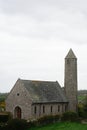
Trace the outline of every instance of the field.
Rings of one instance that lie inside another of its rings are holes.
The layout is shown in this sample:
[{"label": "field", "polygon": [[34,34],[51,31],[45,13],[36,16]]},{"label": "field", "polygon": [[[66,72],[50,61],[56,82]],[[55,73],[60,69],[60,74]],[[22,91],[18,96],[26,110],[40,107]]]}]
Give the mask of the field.
[{"label": "field", "polygon": [[38,127],[29,128],[28,130],[87,130],[87,124],[74,123],[66,122],[64,123],[57,123],[44,126]]}]

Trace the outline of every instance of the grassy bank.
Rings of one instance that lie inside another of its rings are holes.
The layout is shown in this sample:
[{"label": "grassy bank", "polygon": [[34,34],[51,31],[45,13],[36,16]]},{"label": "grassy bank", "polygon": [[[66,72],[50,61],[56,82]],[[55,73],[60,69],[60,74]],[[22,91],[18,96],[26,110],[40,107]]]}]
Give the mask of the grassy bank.
[{"label": "grassy bank", "polygon": [[57,123],[44,126],[36,127],[29,128],[28,130],[87,130],[87,124],[73,123],[69,122],[66,122],[62,123]]}]

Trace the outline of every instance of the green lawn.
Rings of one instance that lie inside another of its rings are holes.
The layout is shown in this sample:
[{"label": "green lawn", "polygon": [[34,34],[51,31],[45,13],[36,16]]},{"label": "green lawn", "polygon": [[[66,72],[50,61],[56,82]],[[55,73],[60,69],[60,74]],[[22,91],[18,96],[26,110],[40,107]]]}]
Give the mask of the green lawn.
[{"label": "green lawn", "polygon": [[87,130],[87,125],[86,124],[74,123],[67,122],[63,123],[57,123],[44,126],[38,127],[29,128],[28,130]]}]

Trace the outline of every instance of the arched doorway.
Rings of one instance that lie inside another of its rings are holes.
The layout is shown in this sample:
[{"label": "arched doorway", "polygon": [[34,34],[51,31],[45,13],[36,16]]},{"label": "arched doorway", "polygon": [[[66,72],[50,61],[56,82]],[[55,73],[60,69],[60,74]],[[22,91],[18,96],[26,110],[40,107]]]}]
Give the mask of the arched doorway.
[{"label": "arched doorway", "polygon": [[17,107],[15,107],[14,113],[14,117],[17,118],[21,119],[21,109],[18,105]]}]

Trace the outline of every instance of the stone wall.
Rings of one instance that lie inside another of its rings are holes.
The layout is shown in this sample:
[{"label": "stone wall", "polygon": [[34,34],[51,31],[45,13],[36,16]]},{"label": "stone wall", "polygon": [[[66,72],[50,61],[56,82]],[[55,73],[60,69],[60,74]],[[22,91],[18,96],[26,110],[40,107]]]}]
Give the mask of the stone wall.
[{"label": "stone wall", "polygon": [[32,101],[30,100],[31,98],[29,96],[29,92],[23,87],[21,83],[17,81],[17,82],[11,91],[7,99],[6,100],[6,111],[11,112],[13,116],[14,119],[15,117],[15,112],[14,112],[16,107],[18,107],[16,106],[20,107],[21,111],[21,118],[26,119],[31,118],[32,114],[31,116],[31,105]]},{"label": "stone wall", "polygon": [[65,86],[64,84],[65,88],[65,93],[67,98],[69,102],[68,110],[71,111],[72,111],[76,112],[77,110],[77,106],[78,102],[77,97],[77,59],[72,51],[70,51],[65,59]]},{"label": "stone wall", "polygon": [[48,115],[59,115],[65,112],[66,110],[67,112],[67,104],[65,103],[66,104],[62,103],[57,103],[53,104],[55,103],[51,104],[47,103],[49,104],[33,104],[32,107],[32,118],[37,118]]}]

